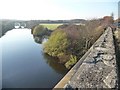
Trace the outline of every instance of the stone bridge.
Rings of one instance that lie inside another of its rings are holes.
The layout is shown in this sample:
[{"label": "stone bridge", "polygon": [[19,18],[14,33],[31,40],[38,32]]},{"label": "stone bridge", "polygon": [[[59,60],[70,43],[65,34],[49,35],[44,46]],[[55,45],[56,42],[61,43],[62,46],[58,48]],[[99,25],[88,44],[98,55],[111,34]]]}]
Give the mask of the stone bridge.
[{"label": "stone bridge", "polygon": [[111,28],[109,26],[101,36],[92,46],[78,62],[74,66],[62,79],[54,88],[54,89],[59,88],[71,89],[74,88],[117,88],[118,86],[118,80],[117,69],[116,60],[115,49],[113,36],[113,32]]},{"label": "stone bridge", "polygon": [[18,22],[14,23],[14,28],[26,28],[26,23],[21,22]]}]

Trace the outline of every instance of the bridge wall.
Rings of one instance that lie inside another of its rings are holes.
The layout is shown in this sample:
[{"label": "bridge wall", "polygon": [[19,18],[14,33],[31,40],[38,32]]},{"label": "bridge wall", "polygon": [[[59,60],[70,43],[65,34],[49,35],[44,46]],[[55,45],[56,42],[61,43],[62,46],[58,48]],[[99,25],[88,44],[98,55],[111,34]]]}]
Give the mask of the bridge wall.
[{"label": "bridge wall", "polygon": [[107,29],[101,36],[86,53],[77,63],[63,78],[54,88],[54,89],[57,88],[117,88],[118,79],[117,78],[117,72],[115,50],[113,36],[112,30],[109,26]]}]

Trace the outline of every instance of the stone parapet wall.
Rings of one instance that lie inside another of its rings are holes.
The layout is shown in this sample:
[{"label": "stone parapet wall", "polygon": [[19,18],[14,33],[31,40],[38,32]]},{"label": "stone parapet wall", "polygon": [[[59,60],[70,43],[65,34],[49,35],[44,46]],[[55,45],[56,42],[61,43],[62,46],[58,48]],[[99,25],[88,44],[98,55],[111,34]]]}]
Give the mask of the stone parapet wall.
[{"label": "stone parapet wall", "polygon": [[55,87],[54,89],[57,88],[117,88],[118,79],[117,78],[117,73],[115,49],[112,30],[109,26],[107,29],[101,36],[93,45],[88,51],[77,63],[65,76]]}]

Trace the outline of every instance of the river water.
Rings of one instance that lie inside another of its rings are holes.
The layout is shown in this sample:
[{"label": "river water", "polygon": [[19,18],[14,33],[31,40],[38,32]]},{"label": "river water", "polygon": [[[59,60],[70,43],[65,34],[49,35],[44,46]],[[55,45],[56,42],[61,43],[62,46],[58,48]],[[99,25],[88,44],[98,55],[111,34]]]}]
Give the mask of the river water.
[{"label": "river water", "polygon": [[2,44],[2,87],[5,88],[53,88],[67,72],[68,70],[62,65],[56,62],[58,61],[55,59],[43,53],[43,45],[35,42],[34,41],[32,34],[30,29],[14,29],[9,31],[6,34],[0,38],[0,44]]}]

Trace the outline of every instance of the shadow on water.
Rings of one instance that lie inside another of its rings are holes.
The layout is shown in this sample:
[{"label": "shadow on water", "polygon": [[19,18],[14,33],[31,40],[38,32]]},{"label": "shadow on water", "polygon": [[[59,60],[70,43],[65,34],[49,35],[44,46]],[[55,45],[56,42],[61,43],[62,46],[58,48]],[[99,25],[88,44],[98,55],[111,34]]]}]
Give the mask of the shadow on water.
[{"label": "shadow on water", "polygon": [[[60,74],[65,74],[69,71],[68,70],[64,65],[59,63],[58,58],[55,58],[48,55],[43,52],[44,53],[42,53],[45,59],[47,64],[55,70],[55,72],[59,73]],[[38,37],[40,36],[34,36],[33,34],[33,38],[36,43],[41,44],[44,42],[45,42],[49,39]]]},{"label": "shadow on water", "polygon": [[58,59],[56,59],[45,54],[44,53],[42,49],[42,45],[35,42],[34,41],[29,29],[15,29],[7,33],[6,34],[6,35],[1,38],[3,46],[5,46],[1,48],[4,48],[3,55],[3,76],[3,88],[20,88],[18,87],[27,88],[39,88],[50,87],[48,88],[54,87],[57,83],[68,71],[65,67],[65,66],[59,63],[58,64]]},{"label": "shadow on water", "polygon": [[[44,52],[42,53],[45,59],[47,64],[55,70],[55,72],[56,72],[63,75],[67,73],[68,71],[68,70],[64,65],[59,63],[58,58],[56,58],[52,57],[47,54],[45,54]],[[33,38],[36,43],[41,44],[44,42],[45,42],[49,39],[37,37],[33,35]],[[37,39],[36,40],[36,38],[37,38]]]},{"label": "shadow on water", "polygon": [[45,59],[47,64],[54,69],[57,73],[61,74],[65,74],[69,71],[68,70],[63,64],[57,63],[59,62],[57,58],[54,58],[48,55],[43,53],[43,55]]}]

